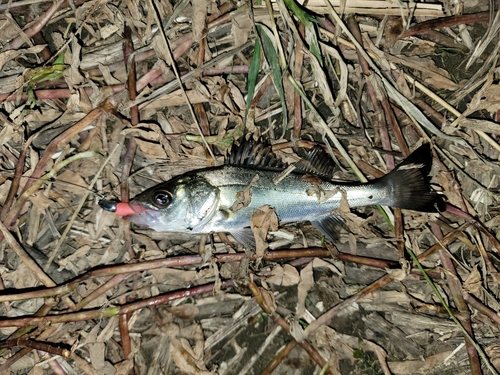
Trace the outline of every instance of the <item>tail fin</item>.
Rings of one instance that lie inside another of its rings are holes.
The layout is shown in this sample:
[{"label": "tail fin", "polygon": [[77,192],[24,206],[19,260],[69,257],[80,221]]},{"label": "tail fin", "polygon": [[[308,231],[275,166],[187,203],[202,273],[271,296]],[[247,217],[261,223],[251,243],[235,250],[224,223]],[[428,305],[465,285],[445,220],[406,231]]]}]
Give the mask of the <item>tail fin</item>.
[{"label": "tail fin", "polygon": [[393,170],[385,176],[377,180],[375,184],[385,187],[390,194],[387,205],[393,207],[425,212],[436,212],[444,210],[445,204],[443,197],[436,192],[431,188],[428,176],[432,165],[432,156],[429,144],[424,144],[416,150]]}]

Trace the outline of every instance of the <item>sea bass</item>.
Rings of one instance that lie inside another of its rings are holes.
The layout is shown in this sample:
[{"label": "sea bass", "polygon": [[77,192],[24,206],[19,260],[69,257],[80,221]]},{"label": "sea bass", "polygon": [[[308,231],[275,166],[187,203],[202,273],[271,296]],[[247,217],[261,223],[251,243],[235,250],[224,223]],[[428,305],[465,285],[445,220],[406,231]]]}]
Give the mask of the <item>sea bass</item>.
[{"label": "sea bass", "polygon": [[103,209],[114,212],[135,224],[159,231],[199,234],[217,232],[228,232],[245,246],[252,246],[253,236],[250,227],[250,220],[254,212],[263,205],[270,205],[275,211],[281,224],[309,221],[330,240],[336,240],[339,228],[344,225],[341,217],[333,211],[340,207],[341,200],[345,198],[350,208],[371,205],[381,205],[425,212],[436,212],[442,209],[442,196],[431,188],[428,176],[433,161],[429,144],[425,144],[419,148],[387,175],[367,183],[335,182],[330,179],[333,164],[331,158],[318,146],[312,149],[302,160],[295,164],[295,169],[277,182],[277,177],[282,173],[284,165],[277,160],[269,149],[248,141],[232,152],[226,165],[186,173],[166,182],[157,185],[143,192],[128,203],[105,200],[98,202]]}]

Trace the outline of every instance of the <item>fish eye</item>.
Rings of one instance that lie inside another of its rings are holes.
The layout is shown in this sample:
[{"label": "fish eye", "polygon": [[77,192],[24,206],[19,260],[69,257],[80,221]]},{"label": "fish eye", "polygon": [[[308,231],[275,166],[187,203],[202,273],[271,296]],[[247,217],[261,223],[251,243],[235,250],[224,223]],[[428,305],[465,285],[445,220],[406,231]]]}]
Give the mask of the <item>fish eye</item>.
[{"label": "fish eye", "polygon": [[153,203],[160,208],[165,207],[171,202],[171,193],[167,191],[159,191],[154,193],[153,198]]}]

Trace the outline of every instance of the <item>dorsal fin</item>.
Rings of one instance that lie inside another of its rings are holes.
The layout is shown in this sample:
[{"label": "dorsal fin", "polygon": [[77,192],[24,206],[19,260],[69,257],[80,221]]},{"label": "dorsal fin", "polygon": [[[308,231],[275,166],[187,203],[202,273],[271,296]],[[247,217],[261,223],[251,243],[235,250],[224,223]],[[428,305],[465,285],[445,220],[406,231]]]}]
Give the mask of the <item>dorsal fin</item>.
[{"label": "dorsal fin", "polygon": [[252,139],[248,140],[243,140],[239,146],[233,146],[230,154],[226,160],[226,164],[236,166],[243,166],[254,167],[277,170],[283,170],[286,166],[283,162],[276,157],[272,151],[270,146],[266,146],[261,142],[257,142]]},{"label": "dorsal fin", "polygon": [[[259,141],[255,141],[252,139],[242,141],[239,146],[233,146],[230,154],[226,159],[226,164],[234,166],[241,166],[254,167],[279,171],[284,169],[288,166],[277,158],[270,147]],[[308,151],[304,158],[294,164],[295,169],[292,173],[305,174],[313,174],[327,180],[331,180],[335,167],[335,165],[330,157],[321,146],[318,145]]]},{"label": "dorsal fin", "polygon": [[314,148],[310,149],[304,158],[299,161],[295,164],[295,171],[298,173],[309,174],[314,174],[325,179],[330,180],[332,177],[335,167],[330,156],[324,150],[321,146],[317,145]]}]

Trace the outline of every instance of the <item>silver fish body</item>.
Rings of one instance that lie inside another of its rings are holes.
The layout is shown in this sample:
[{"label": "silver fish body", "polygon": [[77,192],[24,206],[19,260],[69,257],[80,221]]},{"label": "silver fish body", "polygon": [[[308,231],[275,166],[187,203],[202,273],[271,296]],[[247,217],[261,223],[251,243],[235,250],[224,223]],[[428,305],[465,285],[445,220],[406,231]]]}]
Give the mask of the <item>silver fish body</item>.
[{"label": "silver fish body", "polygon": [[365,184],[357,183],[337,183],[315,176],[292,172],[276,183],[275,179],[281,172],[255,166],[226,166],[190,172],[147,190],[127,204],[126,219],[139,225],[148,227],[157,231],[191,233],[229,232],[242,242],[248,242],[248,235],[243,234],[249,230],[251,216],[260,206],[269,205],[274,209],[281,223],[309,221],[331,239],[335,238],[334,232],[342,221],[332,210],[339,208],[342,199],[346,199],[349,207],[357,207],[369,205],[382,205],[424,211],[436,211],[440,201],[438,194],[431,189],[427,178],[432,160],[429,147],[424,145],[390,173],[383,177]]}]

